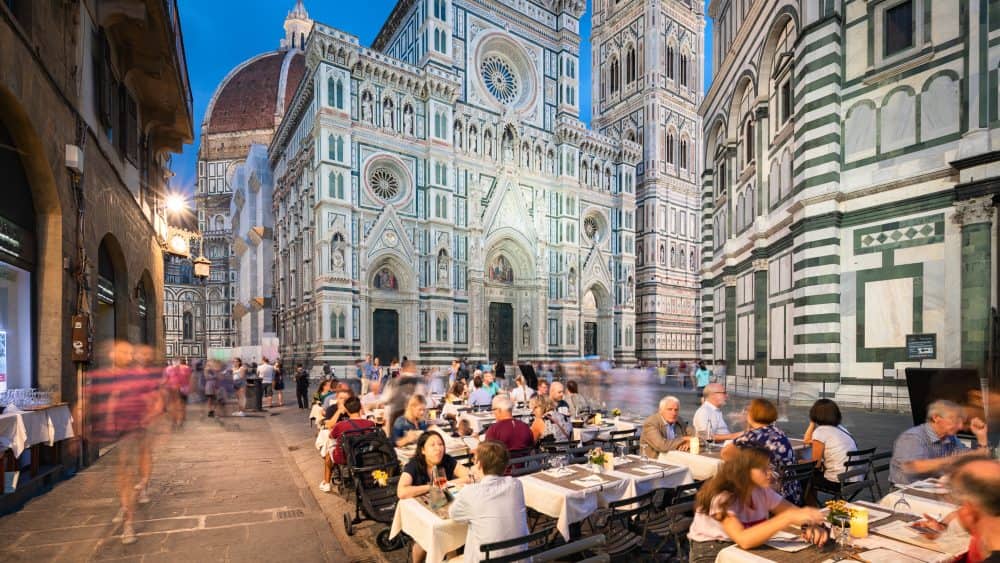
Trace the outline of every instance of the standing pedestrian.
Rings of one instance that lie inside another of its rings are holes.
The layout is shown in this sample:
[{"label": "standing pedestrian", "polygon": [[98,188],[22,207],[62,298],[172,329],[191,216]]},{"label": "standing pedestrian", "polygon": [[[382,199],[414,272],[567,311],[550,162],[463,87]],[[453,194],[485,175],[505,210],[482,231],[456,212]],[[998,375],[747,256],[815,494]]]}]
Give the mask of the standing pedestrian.
[{"label": "standing pedestrian", "polygon": [[218,362],[211,360],[207,362],[204,374],[205,379],[204,388],[204,392],[208,405],[207,417],[214,417],[217,404],[217,400],[219,369]]},{"label": "standing pedestrian", "polygon": [[711,381],[711,373],[706,366],[704,360],[700,360],[695,374],[695,383],[698,396],[703,398],[704,389]]},{"label": "standing pedestrian", "polygon": [[329,363],[330,362],[324,362],[322,368],[322,372],[324,376],[325,379],[330,379],[331,375],[331,367]]},{"label": "standing pedestrian", "polygon": [[269,359],[266,357],[262,357],[262,362],[257,368],[257,375],[261,380],[262,390],[265,397],[269,398],[268,408],[273,408],[274,399],[273,394],[273,387],[275,371],[273,366],[269,363]]},{"label": "standing pedestrian", "polygon": [[241,358],[236,357],[233,361],[233,366],[232,379],[237,401],[237,411],[232,414],[235,416],[245,416],[246,400],[246,391],[247,367],[243,365]]},{"label": "standing pedestrian", "polygon": [[[284,403],[283,399],[284,379],[284,375],[280,361],[276,361],[274,365],[274,380],[273,387],[274,393],[277,398],[278,406],[282,408]],[[273,398],[272,400],[272,406],[273,404]]]},{"label": "standing pedestrian", "polygon": [[507,384],[505,376],[505,365],[502,357],[497,357],[495,363],[494,369],[493,371],[496,383],[498,384],[498,389],[507,389]]},{"label": "standing pedestrian", "polygon": [[359,376],[361,379],[362,395],[367,394],[369,385],[372,379],[371,374],[373,368],[372,361],[372,355],[368,354],[361,366]]},{"label": "standing pedestrian", "polygon": [[309,408],[309,401],[308,392],[309,382],[308,373],[304,370],[303,365],[300,363],[296,365],[294,377],[296,385],[296,394],[298,407],[301,409]]}]

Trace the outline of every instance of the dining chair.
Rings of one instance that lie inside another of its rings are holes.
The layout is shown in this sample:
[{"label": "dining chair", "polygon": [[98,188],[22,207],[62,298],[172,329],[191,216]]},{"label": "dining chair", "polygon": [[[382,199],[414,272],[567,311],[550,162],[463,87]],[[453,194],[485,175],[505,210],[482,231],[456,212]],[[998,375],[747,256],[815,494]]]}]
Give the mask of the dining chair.
[{"label": "dining chair", "polygon": [[642,547],[645,537],[645,528],[644,523],[649,520],[648,515],[652,509],[655,490],[639,495],[610,502],[606,508],[600,508],[588,519],[592,530],[597,533],[603,533],[606,538],[604,549],[611,558],[618,558]]},{"label": "dining chair", "polygon": [[[537,554],[545,552],[549,547],[556,533],[554,524],[546,526],[542,529],[524,536],[507,540],[482,544],[479,549],[482,554],[481,561],[485,563],[511,563],[524,560]],[[528,546],[524,550],[511,554],[492,557],[490,553],[518,546]]]},{"label": "dining chair", "polygon": [[877,499],[872,500],[880,499],[884,496],[882,488],[880,484],[880,475],[889,473],[891,461],[892,450],[875,453],[871,458],[869,468],[869,479],[873,482],[877,495]]},{"label": "dining chair", "polygon": [[801,500],[801,506],[805,505],[806,499],[810,497],[813,485],[813,478],[817,464],[813,461],[807,461],[800,463],[786,466],[782,478],[784,482],[799,482],[802,491]]}]

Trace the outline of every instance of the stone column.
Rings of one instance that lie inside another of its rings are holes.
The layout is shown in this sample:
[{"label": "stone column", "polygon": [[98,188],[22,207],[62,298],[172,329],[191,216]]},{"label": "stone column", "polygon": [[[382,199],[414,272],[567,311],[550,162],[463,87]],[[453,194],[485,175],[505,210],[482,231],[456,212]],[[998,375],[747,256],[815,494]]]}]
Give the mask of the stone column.
[{"label": "stone column", "polygon": [[754,280],[754,365],[755,376],[761,378],[767,378],[768,336],[768,323],[769,319],[768,306],[768,259],[763,259],[753,260]]},{"label": "stone column", "polygon": [[962,346],[961,355],[963,367],[985,368],[989,351],[989,345],[992,281],[991,250],[994,208],[991,196],[984,196],[956,202],[956,220],[961,226],[961,336]]}]

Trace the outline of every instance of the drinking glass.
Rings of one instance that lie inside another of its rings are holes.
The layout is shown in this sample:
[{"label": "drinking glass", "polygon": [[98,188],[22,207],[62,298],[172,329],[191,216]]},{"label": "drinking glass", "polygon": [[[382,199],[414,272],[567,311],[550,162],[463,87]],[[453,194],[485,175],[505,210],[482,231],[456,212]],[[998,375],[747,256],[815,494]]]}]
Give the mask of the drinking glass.
[{"label": "drinking glass", "polygon": [[644,443],[640,445],[640,459],[641,463],[645,464],[649,462],[647,450],[648,446]]},{"label": "drinking glass", "polygon": [[435,469],[436,475],[435,483],[440,489],[446,487],[448,482],[447,477],[445,471],[443,467],[439,467]]},{"label": "drinking glass", "polygon": [[905,487],[901,486],[897,486],[900,495],[899,499],[897,499],[892,508],[894,512],[902,512],[911,513],[913,512],[912,508],[908,502],[905,497]]},{"label": "drinking glass", "polygon": [[620,460],[625,461],[627,456],[627,444],[616,444],[615,447],[617,454],[617,456]]}]

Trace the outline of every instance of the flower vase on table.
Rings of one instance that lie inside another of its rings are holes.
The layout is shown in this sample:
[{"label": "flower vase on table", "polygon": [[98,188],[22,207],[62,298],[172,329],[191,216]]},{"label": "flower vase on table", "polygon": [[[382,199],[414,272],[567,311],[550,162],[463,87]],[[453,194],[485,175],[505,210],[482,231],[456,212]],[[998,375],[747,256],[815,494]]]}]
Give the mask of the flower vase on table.
[{"label": "flower vase on table", "polygon": [[610,462],[611,468],[613,471],[613,461],[609,455],[605,454],[601,448],[596,448],[587,453],[588,468],[595,473],[603,473]]},{"label": "flower vase on table", "polygon": [[827,520],[832,526],[832,537],[836,542],[836,555],[841,556],[850,551],[851,545],[850,533],[851,527],[851,521],[855,511],[849,507],[846,501],[842,500],[828,501],[825,506],[829,509],[827,516]]}]

